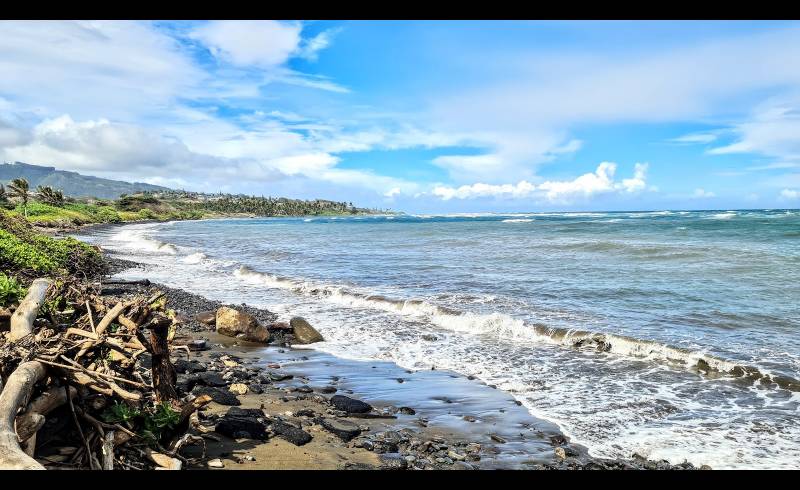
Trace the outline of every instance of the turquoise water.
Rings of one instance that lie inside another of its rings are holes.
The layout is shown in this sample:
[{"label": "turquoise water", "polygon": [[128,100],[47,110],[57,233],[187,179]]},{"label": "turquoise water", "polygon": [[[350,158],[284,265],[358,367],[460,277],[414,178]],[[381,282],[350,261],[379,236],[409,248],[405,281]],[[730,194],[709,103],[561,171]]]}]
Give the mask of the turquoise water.
[{"label": "turquoise water", "polygon": [[242,219],[131,225],[99,233],[87,238],[148,265],[146,271],[127,272],[224,300],[263,306],[287,317],[299,313],[312,321],[328,340],[314,347],[349,359],[387,359],[409,369],[445,368],[479,378],[512,394],[534,415],[553,422],[597,457],[629,457],[632,453],[723,468],[800,467],[800,211],[791,210],[616,213],[551,213]]}]

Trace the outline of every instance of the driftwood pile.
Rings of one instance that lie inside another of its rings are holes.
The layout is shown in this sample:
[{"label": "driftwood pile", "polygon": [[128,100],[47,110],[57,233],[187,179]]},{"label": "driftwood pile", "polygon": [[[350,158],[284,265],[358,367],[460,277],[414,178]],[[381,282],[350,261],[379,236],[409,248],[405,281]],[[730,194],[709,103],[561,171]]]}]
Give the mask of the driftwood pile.
[{"label": "driftwood pile", "polygon": [[118,298],[99,295],[99,284],[80,282],[57,282],[44,278],[35,280],[10,318],[10,330],[0,334],[0,469],[181,469],[188,461],[178,453],[187,444],[202,443],[203,439],[188,434],[191,414],[211,401],[209,396],[181,400],[176,393],[176,373],[170,361],[170,348],[176,327],[173,314],[164,308],[164,294]]}]

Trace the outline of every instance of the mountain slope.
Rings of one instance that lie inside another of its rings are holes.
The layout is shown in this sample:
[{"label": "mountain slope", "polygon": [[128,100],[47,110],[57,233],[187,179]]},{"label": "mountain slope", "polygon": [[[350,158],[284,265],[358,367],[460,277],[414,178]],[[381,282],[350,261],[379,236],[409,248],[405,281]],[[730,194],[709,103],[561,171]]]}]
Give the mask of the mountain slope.
[{"label": "mountain slope", "polygon": [[39,166],[18,162],[0,165],[0,183],[6,183],[15,178],[25,178],[33,191],[38,185],[49,186],[61,190],[65,195],[76,197],[92,197],[108,199],[118,198],[122,194],[129,194],[146,191],[169,191],[166,187],[137,182],[133,183],[83,175],[75,172],[58,170],[53,167]]}]

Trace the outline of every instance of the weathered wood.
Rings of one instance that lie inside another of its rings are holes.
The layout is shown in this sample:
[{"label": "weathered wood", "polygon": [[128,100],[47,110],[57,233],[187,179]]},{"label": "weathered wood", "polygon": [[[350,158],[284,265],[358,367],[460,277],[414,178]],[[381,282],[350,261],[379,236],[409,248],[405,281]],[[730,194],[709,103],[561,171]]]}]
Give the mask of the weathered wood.
[{"label": "weathered wood", "polygon": [[112,429],[112,431],[108,431],[105,435],[103,444],[102,449],[102,454],[103,458],[102,465],[103,470],[114,470],[114,449],[115,433]]},{"label": "weathered wood", "polygon": [[95,331],[98,336],[102,335],[111,323],[120,315],[125,308],[125,303],[119,302],[105,315],[97,326]]},{"label": "weathered wood", "polygon": [[13,342],[32,333],[34,321],[45,299],[48,289],[52,283],[52,280],[45,278],[40,278],[33,281],[25,297],[12,316],[10,322],[10,335],[9,340]]},{"label": "weathered wood", "polygon": [[42,465],[26,454],[20,447],[14,425],[16,415],[20,406],[26,404],[35,384],[45,376],[46,370],[44,364],[34,361],[21,363],[9,377],[0,395],[0,469],[45,469]]},{"label": "weathered wood", "polygon": [[150,342],[152,361],[152,365],[151,369],[156,401],[161,402],[177,400],[178,396],[175,387],[177,380],[177,374],[170,360],[170,355],[168,338],[169,326],[172,324],[170,320],[162,317],[151,322],[148,326],[150,330]]},{"label": "weathered wood", "polygon": [[17,419],[15,429],[20,443],[24,442],[35,435],[38,430],[45,424],[45,417],[38,413],[33,413],[23,419]]}]

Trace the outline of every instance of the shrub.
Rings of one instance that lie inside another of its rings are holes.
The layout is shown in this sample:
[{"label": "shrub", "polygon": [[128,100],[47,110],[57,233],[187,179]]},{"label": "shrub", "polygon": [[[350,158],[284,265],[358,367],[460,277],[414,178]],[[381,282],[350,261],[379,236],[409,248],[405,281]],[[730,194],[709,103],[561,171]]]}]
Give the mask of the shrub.
[{"label": "shrub", "polygon": [[5,306],[17,303],[23,298],[26,293],[26,291],[18,281],[12,276],[8,276],[0,271],[0,306]]}]

